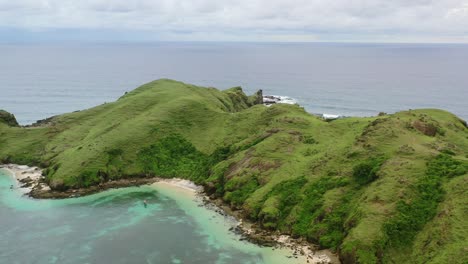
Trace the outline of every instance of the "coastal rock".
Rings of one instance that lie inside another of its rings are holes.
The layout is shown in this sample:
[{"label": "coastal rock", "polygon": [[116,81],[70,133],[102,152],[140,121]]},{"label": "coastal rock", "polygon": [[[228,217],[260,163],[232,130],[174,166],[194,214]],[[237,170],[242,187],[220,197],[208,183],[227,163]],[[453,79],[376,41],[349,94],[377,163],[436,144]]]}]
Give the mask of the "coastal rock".
[{"label": "coastal rock", "polygon": [[216,187],[214,183],[212,182],[208,182],[204,185],[204,189],[207,195],[209,195],[209,196],[215,193],[216,191]]},{"label": "coastal rock", "polygon": [[49,199],[59,199],[64,198],[77,197],[91,194],[99,192],[105,190],[115,188],[119,188],[144,185],[149,184],[156,182],[160,180],[160,178],[155,177],[153,178],[145,178],[123,179],[116,180],[100,183],[102,184],[83,188],[78,188],[76,189],[68,188],[59,181],[54,181],[55,185],[50,184],[50,187],[43,183],[39,183],[33,187],[29,195],[34,198]]},{"label": "coastal rock", "polygon": [[21,183],[22,183],[21,188],[29,188],[33,186],[36,182],[35,180],[31,179],[32,178],[28,176],[28,177],[21,179],[17,180]]},{"label": "coastal rock", "polygon": [[273,104],[295,104],[297,103],[295,99],[289,97],[283,96],[268,95],[264,95],[263,98],[263,104],[269,106]]},{"label": "coastal rock", "polygon": [[[32,180],[31,177],[28,176],[28,177],[21,179],[19,179],[19,183],[20,182],[25,184],[33,182],[33,178]],[[24,173],[25,172],[21,173],[24,174]]]},{"label": "coastal rock", "polygon": [[281,101],[282,100],[278,97],[272,96],[263,96],[263,100],[262,100],[264,104],[268,105],[273,104],[275,104]]},{"label": "coastal rock", "polygon": [[254,95],[250,96],[252,106],[253,105],[262,104],[264,103],[263,98],[263,92],[261,89],[257,91]]},{"label": "coastal rock", "polygon": [[21,188],[29,188],[33,186],[33,182],[31,181],[32,182],[27,182],[22,185],[21,184]]},{"label": "coastal rock", "polygon": [[25,127],[37,127],[53,125],[55,123],[53,122],[57,116],[54,116],[47,118],[39,120],[38,120],[34,123],[30,125],[26,125]]},{"label": "coastal rock", "polygon": [[57,179],[55,180],[50,182],[49,185],[52,190],[57,191],[66,191],[68,189],[65,185],[63,180],[61,179]]},{"label": "coastal rock", "polygon": [[241,110],[249,108],[252,104],[252,99],[246,95],[243,91],[241,87],[235,87],[222,91],[229,97],[232,104],[227,104],[224,106],[228,106],[229,110],[233,112],[241,111]]}]

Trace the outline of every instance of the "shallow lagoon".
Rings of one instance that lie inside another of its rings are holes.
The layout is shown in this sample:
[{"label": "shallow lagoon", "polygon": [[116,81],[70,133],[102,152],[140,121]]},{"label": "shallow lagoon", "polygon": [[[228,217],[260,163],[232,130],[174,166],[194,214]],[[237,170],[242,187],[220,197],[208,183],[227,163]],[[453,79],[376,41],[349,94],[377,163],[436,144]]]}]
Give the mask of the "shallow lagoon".
[{"label": "shallow lagoon", "polygon": [[[262,247],[240,240],[240,236],[228,230],[237,224],[233,218],[223,216],[202,206],[200,200],[194,196],[193,192],[166,184],[159,183],[149,186],[115,189],[84,197],[60,200],[35,200],[22,195],[17,189],[10,190],[10,185],[17,187],[16,182],[6,171],[0,170],[0,259],[2,263],[279,263],[299,263],[300,259],[288,258],[292,253],[288,250],[277,250]],[[149,205],[144,207],[142,201],[146,199]]]}]

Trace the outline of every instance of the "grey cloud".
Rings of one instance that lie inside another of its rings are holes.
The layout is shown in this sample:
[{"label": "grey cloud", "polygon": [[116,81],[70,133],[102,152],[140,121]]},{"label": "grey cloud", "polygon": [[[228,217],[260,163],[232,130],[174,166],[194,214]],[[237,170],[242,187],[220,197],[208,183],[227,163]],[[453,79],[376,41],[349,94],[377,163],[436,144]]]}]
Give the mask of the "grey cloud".
[{"label": "grey cloud", "polygon": [[14,27],[28,30],[43,29],[59,29],[74,28],[143,30],[157,32],[159,35],[177,37],[177,32],[191,32],[195,38],[203,34],[225,38],[260,35],[261,39],[269,38],[263,35],[285,39],[288,34],[297,39],[302,35],[306,39],[317,39],[326,40],[330,36],[345,32],[368,38],[385,36],[390,33],[397,37],[411,35],[419,36],[424,35],[426,39],[441,39],[448,35],[452,39],[466,40],[466,28],[468,28],[468,0],[306,0],[160,0],[156,1],[152,0],[79,0],[22,0],[8,1],[0,0],[0,27]]}]

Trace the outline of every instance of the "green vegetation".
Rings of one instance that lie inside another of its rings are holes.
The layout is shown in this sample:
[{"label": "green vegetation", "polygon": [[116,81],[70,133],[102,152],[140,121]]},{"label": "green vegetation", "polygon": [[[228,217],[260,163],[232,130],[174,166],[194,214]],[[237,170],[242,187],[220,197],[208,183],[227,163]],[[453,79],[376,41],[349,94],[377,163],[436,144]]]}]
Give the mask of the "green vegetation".
[{"label": "green vegetation", "polygon": [[302,200],[302,204],[298,207],[302,209],[298,213],[297,221],[294,222],[292,233],[298,235],[305,236],[310,240],[320,244],[326,247],[336,248],[338,242],[340,242],[343,235],[341,231],[335,232],[335,229],[342,229],[343,219],[345,212],[343,212],[336,207],[334,211],[329,208],[324,208],[323,204],[324,202],[322,198],[326,192],[332,189],[344,186],[347,184],[346,179],[338,178],[324,177],[313,183],[309,186],[305,188],[304,193],[307,198]]},{"label": "green vegetation", "polygon": [[404,201],[398,201],[395,215],[389,221],[384,224],[384,229],[385,237],[384,244],[390,247],[401,248],[412,244],[413,240],[418,233],[424,226],[428,222],[436,216],[438,204],[443,201],[445,192],[442,186],[449,178],[463,175],[467,172],[468,164],[465,164],[445,154],[440,154],[427,163],[426,175],[415,184],[413,197],[410,202]]},{"label": "green vegetation", "polygon": [[358,184],[362,185],[367,184],[377,179],[377,173],[379,170],[382,163],[382,161],[378,159],[371,159],[358,164],[357,165],[353,167],[353,176]]},{"label": "green vegetation", "polygon": [[7,112],[3,110],[0,110],[0,122],[5,124],[9,126],[18,126],[18,124],[14,115]]},{"label": "green vegetation", "polygon": [[250,177],[240,177],[227,182],[224,186],[225,193],[224,198],[226,202],[230,202],[232,206],[241,206],[250,195],[258,188],[259,184],[257,178],[254,176]]},{"label": "green vegetation", "polygon": [[465,174],[465,167],[458,161],[454,160],[449,156],[441,154],[428,163],[426,176],[420,179],[414,187],[414,196],[410,202],[402,201],[398,201],[395,216],[384,225],[384,231],[388,238],[387,242],[393,246],[404,246],[410,244],[417,233],[429,220],[433,218],[437,211],[438,203],[442,201],[444,193],[442,186],[443,177],[451,177]]},{"label": "green vegetation", "polygon": [[327,122],[306,112],[300,106],[279,104],[268,107],[258,105],[261,92],[249,97],[238,87],[223,91],[186,84],[170,80],[159,80],[144,85],[122,96],[118,101],[101,105],[87,110],[57,116],[43,121],[32,127],[18,127],[13,116],[5,111],[0,112],[0,161],[42,166],[51,189],[61,190],[91,186],[111,180],[139,177],[182,177],[204,185],[208,195],[222,199],[234,209],[241,209],[245,216],[264,228],[304,238],[323,247],[337,250],[344,263],[466,263],[467,218],[466,185],[468,178],[468,129],[465,122],[445,111],[432,109],[414,110],[368,118],[347,118]]},{"label": "green vegetation", "polygon": [[175,134],[162,138],[148,147],[143,148],[137,155],[137,161],[143,169],[143,172],[147,175],[164,177],[168,178],[177,177],[187,178],[196,180],[208,174],[207,166],[208,155],[205,154],[199,151],[188,141],[178,134]]}]

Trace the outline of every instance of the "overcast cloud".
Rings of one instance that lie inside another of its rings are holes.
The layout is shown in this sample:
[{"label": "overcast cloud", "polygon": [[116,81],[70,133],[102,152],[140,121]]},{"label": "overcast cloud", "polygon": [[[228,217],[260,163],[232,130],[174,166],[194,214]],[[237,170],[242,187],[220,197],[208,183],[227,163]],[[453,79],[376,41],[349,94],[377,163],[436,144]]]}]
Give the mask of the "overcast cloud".
[{"label": "overcast cloud", "polygon": [[126,40],[126,32],[133,33],[132,37],[153,40],[250,41],[349,41],[392,42],[468,42],[468,0],[286,0],[132,0],[0,0],[0,29],[6,29],[17,32],[59,32],[79,30],[83,32],[118,32],[110,38]]}]

